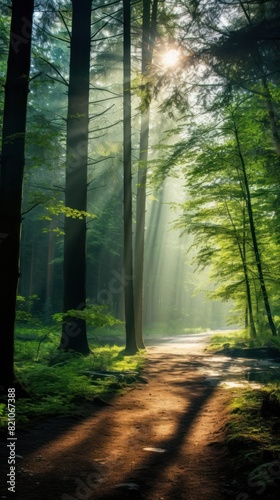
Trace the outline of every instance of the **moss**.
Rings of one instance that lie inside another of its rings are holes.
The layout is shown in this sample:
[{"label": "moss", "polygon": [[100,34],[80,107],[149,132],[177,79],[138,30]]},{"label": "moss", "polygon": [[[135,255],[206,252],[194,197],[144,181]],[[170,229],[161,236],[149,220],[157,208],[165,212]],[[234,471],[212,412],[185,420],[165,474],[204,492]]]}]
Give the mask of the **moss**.
[{"label": "moss", "polygon": [[[238,391],[230,405],[230,420],[226,428],[227,443],[232,456],[233,466],[238,475],[238,481],[242,483],[244,490],[251,494],[250,485],[250,478],[254,473],[268,464],[273,464],[275,460],[279,460],[280,444],[280,432],[274,430],[277,420],[279,424],[279,418],[274,415],[273,411],[269,411],[270,407],[269,400],[274,410],[279,408],[280,403],[279,394],[276,387],[278,382],[276,380],[275,383],[261,390],[255,390],[251,389]],[[272,491],[275,485],[270,480],[269,484]],[[263,410],[264,404],[268,410],[265,415]]]},{"label": "moss", "polygon": [[[44,331],[24,327],[17,332],[15,367],[17,378],[32,396],[28,399],[20,399],[16,400],[17,422],[17,428],[32,420],[51,415],[69,414],[81,407],[82,402],[92,401],[97,398],[109,398],[113,394],[123,391],[136,381],[145,361],[145,355],[141,352],[134,356],[124,356],[120,354],[122,347],[116,346],[90,344],[92,352],[88,357],[77,353],[58,351],[58,333],[54,332],[47,336],[38,349],[38,344],[44,335]],[[0,427],[7,429],[7,416],[5,400],[0,402]],[[101,376],[91,376],[97,372]]]}]

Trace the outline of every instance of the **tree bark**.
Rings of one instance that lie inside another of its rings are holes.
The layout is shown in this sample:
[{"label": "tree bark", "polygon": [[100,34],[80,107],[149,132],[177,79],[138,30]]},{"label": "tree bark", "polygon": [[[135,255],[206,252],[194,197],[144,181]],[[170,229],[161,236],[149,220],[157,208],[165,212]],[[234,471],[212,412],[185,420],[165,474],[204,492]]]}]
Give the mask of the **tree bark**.
[{"label": "tree bark", "polygon": [[253,309],[252,299],[251,288],[249,277],[247,261],[246,254],[246,247],[245,224],[245,213],[243,213],[244,228],[243,235],[243,245],[239,247],[240,254],[242,261],[243,270],[245,279],[246,290],[247,302],[247,308],[249,320],[249,325],[250,335],[254,340],[257,336],[254,318]]},{"label": "tree bark", "polygon": [[[70,71],[68,97],[66,163],[65,206],[80,211],[87,211],[87,174],[88,152],[89,102],[90,68],[91,34],[91,12],[92,0],[72,0],[72,30],[70,56]],[[86,304],[86,216],[79,218],[65,217],[64,258],[64,312],[75,309],[83,310]],[[71,349],[85,354],[89,353],[85,320],[78,318],[69,317],[64,320],[60,349]]]},{"label": "tree bark", "polygon": [[277,336],[276,328],[273,320],[268,296],[263,273],[263,268],[257,238],[254,218],[253,209],[251,201],[251,196],[249,184],[246,169],[245,162],[243,156],[237,127],[235,125],[235,137],[237,146],[238,154],[240,161],[242,172],[244,185],[246,196],[246,200],[249,222],[253,246],[258,274],[259,281],[265,308],[267,318],[270,329],[273,336]]},{"label": "tree bark", "polygon": [[136,336],[138,347],[145,348],[143,337],[143,320],[144,266],[145,234],[147,169],[148,156],[150,111],[149,95],[147,99],[147,95],[150,91],[149,84],[145,81],[148,74],[152,58],[154,46],[157,12],[158,0],[153,0],[152,17],[150,12],[151,8],[151,0],[143,0],[143,25],[142,29],[143,33],[142,40],[142,74],[146,91],[141,103],[140,149],[137,185],[136,220],[135,243],[135,312]]},{"label": "tree bark", "polygon": [[243,225],[243,231],[242,240],[240,243],[240,238],[235,224],[229,209],[227,202],[225,202],[227,212],[235,234],[238,249],[242,265],[245,283],[246,293],[246,298],[245,321],[245,330],[249,325],[250,332],[250,336],[255,339],[257,336],[254,319],[253,310],[251,289],[249,277],[247,261],[246,256],[246,246],[245,223],[245,206],[242,211]]},{"label": "tree bark", "polygon": [[125,284],[124,289],[125,311],[126,343],[125,353],[131,354],[135,354],[138,349],[135,332],[134,286],[133,267],[132,232],[132,185],[131,162],[131,35],[130,31],[131,15],[131,9],[130,0],[123,0],[123,13],[124,33],[123,50],[124,54],[123,73],[123,122],[123,135],[124,139],[123,162],[124,188],[124,262]]},{"label": "tree bark", "polygon": [[277,123],[277,120],[274,108],[273,101],[269,88],[267,80],[265,75],[263,75],[262,80],[263,88],[264,88],[266,104],[268,112],[269,120],[270,125],[272,134],[272,138],[277,155],[280,156],[280,138],[279,131]]},{"label": "tree bark", "polygon": [[13,0],[9,51],[5,91],[1,161],[0,188],[0,297],[1,319],[0,354],[0,386],[10,387],[15,383],[14,370],[14,335],[16,308],[16,301],[19,276],[19,259],[21,224],[21,212],[24,166],[27,101],[29,89],[29,78],[30,68],[32,23],[34,7],[34,0]]}]

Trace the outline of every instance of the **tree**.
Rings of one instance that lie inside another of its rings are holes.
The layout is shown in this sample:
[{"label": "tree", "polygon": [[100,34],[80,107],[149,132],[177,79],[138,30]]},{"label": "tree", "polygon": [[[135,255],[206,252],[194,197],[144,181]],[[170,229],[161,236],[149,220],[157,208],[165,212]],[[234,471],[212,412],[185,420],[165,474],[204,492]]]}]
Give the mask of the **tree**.
[{"label": "tree", "polygon": [[[70,61],[70,72],[68,94],[67,137],[65,200],[65,205],[74,211],[78,211],[76,216],[65,217],[64,258],[64,312],[75,309],[84,310],[86,303],[86,221],[87,199],[87,171],[88,149],[89,105],[91,34],[91,12],[92,0],[86,0],[81,3],[77,0],[72,0],[72,27]],[[89,353],[86,331],[86,323],[84,319],[78,317],[74,318],[66,316],[63,326],[60,348],[65,349],[72,349],[85,354]]]},{"label": "tree", "polygon": [[14,348],[14,334],[17,291],[19,276],[19,263],[21,220],[21,210],[25,156],[25,142],[27,101],[29,89],[29,81],[32,25],[34,6],[34,0],[13,0],[9,51],[6,81],[2,138],[0,190],[0,300],[2,312],[1,319],[0,354],[0,385],[5,387],[13,385],[15,381],[13,364]]},{"label": "tree", "polygon": [[256,230],[254,215],[252,204],[252,197],[247,174],[246,164],[241,144],[238,127],[235,119],[233,116],[234,132],[236,146],[240,169],[242,176],[242,180],[248,215],[250,229],[255,258],[259,281],[263,299],[268,322],[272,335],[276,336],[277,334],[275,325],[273,319],[266,286],[263,270],[262,258],[260,253]]},{"label": "tree", "polygon": [[142,44],[142,67],[141,102],[140,106],[141,112],[140,139],[140,147],[137,186],[136,209],[135,249],[135,262],[134,266],[135,272],[135,305],[136,335],[137,343],[140,348],[146,347],[143,340],[143,296],[144,264],[145,230],[146,200],[147,169],[149,137],[150,105],[152,94],[151,84],[149,81],[149,71],[152,60],[155,38],[158,1],[153,0],[151,16],[151,0],[143,0]]},{"label": "tree", "polygon": [[[277,193],[272,190],[271,179],[265,179],[267,165],[277,161],[274,153],[268,154],[269,137],[263,134],[263,113],[257,113],[258,96],[246,97],[235,94],[230,105],[219,116],[219,123],[196,127],[192,124],[188,139],[176,145],[171,162],[184,161],[186,165],[185,172],[190,198],[182,207],[184,211],[180,224],[186,231],[194,234],[197,251],[196,260],[202,267],[211,264],[214,279],[222,285],[211,295],[225,299],[232,298],[246,310],[246,326],[249,326],[252,338],[256,337],[256,322],[259,333],[267,324],[273,336],[277,334],[272,314],[271,303],[273,299],[273,282],[280,282],[276,267],[272,265],[269,255],[272,251],[277,262],[274,245],[272,207]],[[263,308],[260,312],[260,297],[263,302]]]},{"label": "tree", "polygon": [[131,35],[130,31],[131,15],[131,7],[130,0],[123,0],[123,21],[124,27],[123,50],[124,57],[123,68],[123,146],[123,163],[124,185],[123,191],[124,201],[124,271],[126,283],[124,291],[125,309],[126,339],[126,345],[125,352],[129,354],[135,354],[138,349],[135,331],[135,313],[134,290],[133,261],[132,224],[132,185],[131,162],[131,61]]}]

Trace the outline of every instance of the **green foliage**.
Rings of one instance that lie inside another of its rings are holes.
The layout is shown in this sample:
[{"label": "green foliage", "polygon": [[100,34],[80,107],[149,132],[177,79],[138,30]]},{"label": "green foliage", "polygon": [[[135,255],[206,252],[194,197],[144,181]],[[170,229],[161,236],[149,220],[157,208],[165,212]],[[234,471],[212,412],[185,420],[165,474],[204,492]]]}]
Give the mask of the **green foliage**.
[{"label": "green foliage", "polygon": [[[48,197],[47,202],[44,206],[47,213],[40,216],[38,220],[43,220],[51,222],[52,221],[59,216],[63,215],[70,218],[82,220],[85,218],[96,219],[96,215],[92,214],[88,212],[75,209],[68,207],[64,205],[63,201],[57,200],[53,197]],[[52,227],[51,229],[47,228],[43,228],[43,233],[47,233],[51,231],[57,234],[58,237],[64,235],[64,231],[59,227]]]},{"label": "green foliage", "polygon": [[16,319],[17,323],[23,323],[27,324],[40,325],[41,323],[38,317],[34,313],[34,307],[37,301],[39,301],[39,297],[35,294],[28,296],[20,296],[22,295],[17,296],[17,304]]},{"label": "green foliage", "polygon": [[235,330],[231,331],[226,331],[225,333],[217,334],[211,336],[211,342],[209,346],[208,345],[208,350],[220,350],[226,347],[234,347],[238,346],[238,347],[242,346],[244,347],[250,345],[250,340],[248,334],[245,330]]},{"label": "green foliage", "polygon": [[162,160],[159,175],[165,176],[175,164],[175,172],[180,165],[184,171],[188,190],[188,200],[178,207],[182,214],[178,220],[176,227],[185,233],[194,235],[195,260],[200,269],[211,266],[211,277],[216,283],[215,289],[209,293],[209,298],[235,301],[234,322],[243,323],[247,301],[251,300],[251,307],[259,335],[266,330],[266,314],[262,297],[261,282],[257,265],[256,247],[253,241],[253,224],[256,229],[256,236],[263,270],[272,307],[277,313],[277,290],[280,281],[279,270],[276,264],[279,260],[278,229],[278,217],[273,209],[278,197],[278,191],[273,173],[278,163],[277,155],[272,151],[270,140],[264,132],[263,125],[266,111],[259,97],[253,96],[244,97],[236,93],[219,118],[218,125],[196,125],[192,123],[188,130],[186,139],[171,147],[170,156]]},{"label": "green foliage", "polygon": [[[53,330],[46,336],[47,329],[42,329],[24,326],[17,329],[16,338],[16,357],[15,368],[17,377],[31,395],[31,399],[17,399],[17,423],[19,427],[35,419],[47,416],[61,414],[68,414],[79,411],[83,402],[93,402],[95,398],[108,398],[114,393],[123,391],[135,381],[144,362],[144,357],[141,352],[135,356],[124,356],[120,353],[123,347],[105,345],[101,347],[96,343],[90,342],[92,353],[86,357],[74,352],[63,352],[57,350],[59,332]],[[6,427],[5,405],[1,401],[0,408],[1,426]],[[40,350],[40,358],[37,357],[38,343],[42,338],[46,338]],[[95,372],[100,374],[95,376]]]},{"label": "green foliage", "polygon": [[[273,482],[274,477],[262,476],[267,465],[271,465],[273,460],[279,460],[279,449],[280,443],[279,434],[277,431],[277,424],[279,420],[276,413],[280,411],[280,397],[279,384],[280,380],[278,379],[264,389],[258,390],[239,390],[230,404],[230,419],[226,429],[227,443],[231,452],[233,464],[236,471],[238,471],[245,484],[248,484],[248,477],[254,477],[255,480],[261,480],[261,484],[266,486],[270,485],[272,494],[277,494],[270,498],[277,498],[278,485]],[[259,470],[262,466],[263,471]]]},{"label": "green foliage", "polygon": [[107,326],[119,325],[123,323],[109,313],[108,312],[108,306],[100,306],[88,304],[85,308],[81,310],[69,310],[64,313],[57,313],[52,316],[54,320],[61,323],[71,317],[79,319],[84,319],[88,325],[100,328]]}]

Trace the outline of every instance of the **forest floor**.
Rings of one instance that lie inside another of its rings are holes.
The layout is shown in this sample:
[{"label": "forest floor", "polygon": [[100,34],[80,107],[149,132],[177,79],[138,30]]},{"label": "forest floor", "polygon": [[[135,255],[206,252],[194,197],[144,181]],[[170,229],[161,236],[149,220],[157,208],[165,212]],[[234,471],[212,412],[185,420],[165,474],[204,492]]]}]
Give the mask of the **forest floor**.
[{"label": "forest floor", "polygon": [[[49,418],[23,431],[18,431],[16,445],[16,494],[7,492],[6,473],[1,476],[0,498],[15,498],[20,500],[121,499],[174,500],[180,499],[195,500],[221,500],[227,498],[242,500],[252,498],[235,488],[237,483],[225,439],[225,426],[228,419],[228,402],[234,396],[236,376],[244,380],[244,367],[231,358],[205,352],[206,343],[210,340],[208,334],[197,335],[164,340],[148,347],[147,362],[142,374],[142,381],[125,394],[114,398],[107,403],[83,404],[75,415]],[[7,462],[7,450],[5,442],[0,457],[2,463]]]}]

